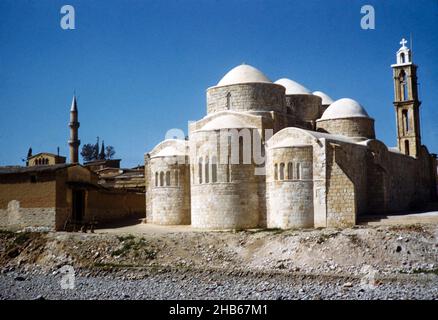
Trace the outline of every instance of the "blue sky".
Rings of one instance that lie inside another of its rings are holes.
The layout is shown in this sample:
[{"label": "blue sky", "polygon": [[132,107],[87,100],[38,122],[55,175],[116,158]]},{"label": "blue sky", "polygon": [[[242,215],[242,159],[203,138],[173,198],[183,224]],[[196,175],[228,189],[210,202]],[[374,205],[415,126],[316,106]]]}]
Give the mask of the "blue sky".
[{"label": "blue sky", "polygon": [[[420,86],[422,137],[431,152],[438,152],[438,1],[430,0],[365,1],[338,0],[334,1],[250,0],[190,0],[50,1],[0,0],[0,165],[20,164],[30,145],[37,152],[55,152],[59,145],[62,155],[68,155],[68,127],[69,109],[74,89],[78,96],[81,141],[94,143],[97,136],[114,146],[124,168],[143,163],[143,155],[163,139],[167,129],[180,128],[187,132],[187,121],[201,119],[205,114],[205,90],[218,82],[227,71],[243,62],[257,67],[273,80],[287,76],[311,89],[324,91],[335,99],[350,97],[360,102],[376,120],[377,137],[391,147],[396,144],[392,73],[390,66],[394,62],[400,39],[412,33],[414,42],[414,62],[419,65],[418,75]],[[60,29],[60,8],[65,4],[73,5],[76,11],[76,30]],[[366,4],[374,5],[376,15],[376,30],[361,30],[361,7]]]}]

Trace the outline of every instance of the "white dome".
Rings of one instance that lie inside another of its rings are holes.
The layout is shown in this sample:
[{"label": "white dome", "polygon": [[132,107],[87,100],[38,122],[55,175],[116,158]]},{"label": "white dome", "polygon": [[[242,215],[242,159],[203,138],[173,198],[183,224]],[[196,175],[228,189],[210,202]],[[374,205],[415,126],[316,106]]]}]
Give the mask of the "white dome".
[{"label": "white dome", "polygon": [[243,64],[236,67],[231,70],[218,82],[217,86],[222,86],[235,84],[246,83],[272,83],[272,81],[267,78],[261,71],[254,67],[246,64]]},{"label": "white dome", "polygon": [[247,124],[236,116],[226,114],[228,115],[223,115],[216,118],[204,125],[200,130],[201,131],[209,131],[225,129],[230,129],[251,128],[255,128],[254,126],[250,125]]},{"label": "white dome", "polygon": [[359,103],[352,99],[348,98],[342,98],[332,103],[323,114],[320,119],[323,120],[331,119],[348,118],[356,117],[369,118],[369,116],[366,111]]},{"label": "white dome", "polygon": [[164,148],[155,155],[153,157],[162,157],[179,156],[183,156],[186,154],[180,150],[179,150],[173,146],[168,146]]},{"label": "white dome", "polygon": [[275,84],[277,84],[281,85],[286,88],[286,95],[303,94],[311,94],[311,91],[302,85],[292,80],[285,78],[283,78],[276,81]]},{"label": "white dome", "polygon": [[332,98],[323,92],[320,91],[316,91],[312,94],[321,97],[322,101],[322,105],[329,105],[333,103],[335,101]]}]

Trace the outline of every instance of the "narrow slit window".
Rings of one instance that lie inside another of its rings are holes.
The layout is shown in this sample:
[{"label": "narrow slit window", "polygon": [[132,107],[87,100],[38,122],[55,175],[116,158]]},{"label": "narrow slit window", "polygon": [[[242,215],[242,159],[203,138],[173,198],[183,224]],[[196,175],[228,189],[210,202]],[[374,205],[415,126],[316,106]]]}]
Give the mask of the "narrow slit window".
[{"label": "narrow slit window", "polygon": [[296,166],[296,179],[299,180],[301,179],[301,163],[297,163]]},{"label": "narrow slit window", "polygon": [[164,172],[160,172],[160,186],[163,186],[164,184]]},{"label": "narrow slit window", "polygon": [[170,171],[167,171],[166,174],[166,186],[170,186],[171,182],[170,184]]},{"label": "narrow slit window", "polygon": [[292,180],[293,178],[293,163],[291,162],[288,163],[287,175],[287,179]]},{"label": "narrow slit window", "polygon": [[199,184],[202,184],[202,158],[200,158],[198,164],[198,178]]},{"label": "narrow slit window", "polygon": [[284,180],[284,171],[285,165],[284,163],[280,163],[280,180]]},{"label": "narrow slit window", "polygon": [[210,158],[206,157],[204,166],[205,168],[205,179],[204,177],[205,183],[209,183],[209,159]]},{"label": "narrow slit window", "polygon": [[217,162],[216,157],[212,157],[211,171],[212,177],[212,183],[216,183],[217,181]]}]

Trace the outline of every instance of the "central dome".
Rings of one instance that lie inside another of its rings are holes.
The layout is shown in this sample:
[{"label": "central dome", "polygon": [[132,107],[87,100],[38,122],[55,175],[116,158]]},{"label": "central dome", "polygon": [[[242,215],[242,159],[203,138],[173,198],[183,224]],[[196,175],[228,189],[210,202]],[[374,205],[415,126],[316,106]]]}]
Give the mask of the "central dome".
[{"label": "central dome", "polygon": [[281,85],[286,88],[286,95],[304,94],[305,95],[311,94],[310,90],[305,87],[302,85],[292,80],[285,78],[283,78],[278,80],[274,83]]},{"label": "central dome", "polygon": [[223,86],[235,84],[248,83],[272,83],[272,81],[264,75],[261,71],[254,67],[246,64],[243,64],[236,67],[231,70],[218,82],[217,86]]},{"label": "central dome", "polygon": [[333,119],[348,118],[369,118],[369,116],[365,109],[357,102],[355,100],[348,98],[342,98],[332,103],[322,115],[321,120]]}]

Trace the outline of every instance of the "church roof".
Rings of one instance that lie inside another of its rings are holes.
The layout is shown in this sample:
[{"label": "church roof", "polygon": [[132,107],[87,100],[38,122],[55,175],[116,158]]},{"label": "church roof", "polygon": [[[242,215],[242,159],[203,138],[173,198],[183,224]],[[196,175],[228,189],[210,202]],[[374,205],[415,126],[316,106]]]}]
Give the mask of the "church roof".
[{"label": "church roof", "polygon": [[283,78],[278,80],[274,83],[281,85],[286,88],[286,95],[303,94],[311,94],[311,91],[302,85],[294,81],[287,78]]},{"label": "church roof", "polygon": [[232,69],[218,82],[217,86],[223,86],[235,84],[248,83],[272,83],[272,81],[264,75],[261,71],[254,67],[246,64],[242,64]]},{"label": "church roof", "polygon": [[173,146],[167,146],[161,150],[155,155],[152,157],[161,157],[178,156],[185,156],[186,154],[175,147]]},{"label": "church roof", "polygon": [[47,152],[42,152],[38,153],[34,155],[28,157],[27,159],[32,159],[36,157],[43,156],[41,155],[57,158],[66,159],[66,157],[51,153]]},{"label": "church roof", "polygon": [[158,144],[150,153],[150,157],[152,158],[163,157],[186,156],[187,154],[187,141],[179,139],[166,139]]},{"label": "church roof", "polygon": [[225,129],[230,129],[251,128],[255,128],[255,126],[250,125],[244,122],[243,120],[236,116],[231,114],[226,114],[221,116],[217,117],[204,125],[199,131],[209,131]]},{"label": "church roof", "polygon": [[332,98],[323,92],[319,91],[314,91],[313,94],[314,95],[321,97],[322,101],[322,105],[329,105],[333,103],[335,101]]},{"label": "church roof", "polygon": [[9,174],[35,173],[48,172],[53,172],[64,169],[74,166],[78,166],[82,167],[80,165],[70,164],[56,164],[52,165],[43,165],[39,166],[23,167],[0,167],[0,175]]},{"label": "church roof", "polygon": [[345,118],[354,118],[358,117],[365,118],[370,118],[368,114],[364,108],[360,104],[354,100],[349,98],[344,98],[337,100],[331,104],[323,114],[320,120],[336,119]]}]

